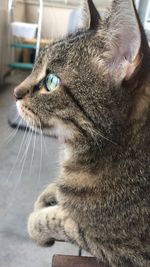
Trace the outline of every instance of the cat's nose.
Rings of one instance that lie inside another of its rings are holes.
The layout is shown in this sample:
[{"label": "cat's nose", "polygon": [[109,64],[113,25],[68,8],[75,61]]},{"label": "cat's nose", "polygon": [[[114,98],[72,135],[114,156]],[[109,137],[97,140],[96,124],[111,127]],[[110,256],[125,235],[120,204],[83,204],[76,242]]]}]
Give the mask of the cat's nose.
[{"label": "cat's nose", "polygon": [[27,89],[23,87],[16,87],[14,90],[14,96],[17,102],[17,100],[19,100],[23,99],[29,92],[29,89]]}]

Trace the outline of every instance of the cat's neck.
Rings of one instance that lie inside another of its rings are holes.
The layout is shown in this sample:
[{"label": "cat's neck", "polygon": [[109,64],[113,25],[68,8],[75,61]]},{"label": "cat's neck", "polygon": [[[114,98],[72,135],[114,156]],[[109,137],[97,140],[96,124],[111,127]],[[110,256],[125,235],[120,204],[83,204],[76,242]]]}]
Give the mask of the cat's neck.
[{"label": "cat's neck", "polygon": [[[125,162],[129,163],[128,158],[132,157],[133,154],[140,158],[140,154],[143,151],[139,151],[142,147],[145,152],[145,156],[147,152],[148,154],[147,140],[149,136],[148,128],[149,126],[148,122],[150,118],[150,114],[149,111],[147,116],[145,116],[145,120],[139,120],[138,122],[134,122],[134,124],[126,125],[124,126],[124,130],[121,131],[121,135],[116,136],[116,142],[114,142],[110,139],[101,137],[101,139],[93,140],[87,140],[84,138],[77,139],[75,142],[67,142],[63,144],[63,154],[61,158],[62,162],[62,166],[64,166],[69,172],[71,171],[82,170],[90,172],[91,174],[96,173],[100,173],[101,170],[107,170],[109,166],[113,168],[114,162],[116,166],[120,164],[120,162]],[[145,160],[143,154],[143,161]]]}]

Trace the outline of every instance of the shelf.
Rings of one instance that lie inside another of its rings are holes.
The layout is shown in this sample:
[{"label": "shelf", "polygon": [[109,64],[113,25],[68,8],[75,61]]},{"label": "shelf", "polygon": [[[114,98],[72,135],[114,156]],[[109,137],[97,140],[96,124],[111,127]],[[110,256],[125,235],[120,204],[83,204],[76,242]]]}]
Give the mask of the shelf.
[{"label": "shelf", "polygon": [[33,66],[33,64],[29,63],[25,63],[16,62],[8,64],[8,67],[16,69],[25,69],[32,70]]},{"label": "shelf", "polygon": [[36,45],[32,44],[16,43],[13,43],[12,42],[11,47],[16,48],[30,49],[36,49]]}]

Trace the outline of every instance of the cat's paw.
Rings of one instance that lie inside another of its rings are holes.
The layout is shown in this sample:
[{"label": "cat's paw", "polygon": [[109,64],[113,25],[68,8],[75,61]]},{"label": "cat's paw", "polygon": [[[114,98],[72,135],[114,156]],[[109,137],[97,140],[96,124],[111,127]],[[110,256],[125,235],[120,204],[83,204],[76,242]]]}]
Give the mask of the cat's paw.
[{"label": "cat's paw", "polygon": [[55,241],[53,238],[49,238],[47,233],[44,230],[44,225],[42,223],[40,218],[41,216],[39,212],[34,212],[29,216],[28,223],[28,232],[30,237],[39,245],[45,247],[49,247],[53,245],[54,245]]},{"label": "cat's paw", "polygon": [[57,187],[55,183],[53,183],[49,185],[42,193],[38,198],[36,202],[35,201],[34,210],[36,211],[46,207],[57,205],[57,199],[56,195]]}]

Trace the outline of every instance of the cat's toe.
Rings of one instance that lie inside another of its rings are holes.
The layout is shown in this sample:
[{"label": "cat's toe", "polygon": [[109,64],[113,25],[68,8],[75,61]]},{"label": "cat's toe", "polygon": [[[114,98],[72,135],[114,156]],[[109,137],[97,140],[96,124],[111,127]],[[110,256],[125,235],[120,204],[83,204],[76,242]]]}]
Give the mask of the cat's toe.
[{"label": "cat's toe", "polygon": [[31,238],[36,241],[38,241],[39,237],[40,229],[40,224],[38,222],[37,217],[35,212],[33,213],[29,216],[28,223],[28,233]]},{"label": "cat's toe", "polygon": [[29,236],[41,246],[52,246],[54,244],[55,240],[52,238],[48,237],[48,233],[45,230],[44,226],[42,225],[40,217],[41,217],[40,212],[34,212],[29,216],[28,223],[28,230]]},{"label": "cat's toe", "polygon": [[36,240],[36,242],[39,246],[46,247],[51,247],[55,244],[55,240],[53,239],[51,239],[47,241],[40,240]]},{"label": "cat's toe", "polygon": [[43,245],[43,246],[48,247],[50,247],[54,245],[55,244],[55,240],[53,239],[52,239],[48,241],[44,244]]},{"label": "cat's toe", "polygon": [[47,207],[53,206],[58,204],[57,201],[57,196],[56,191],[57,187],[56,184],[52,183],[54,184],[50,184],[43,192],[38,198],[36,202],[35,201],[34,210],[36,211],[44,208]]},{"label": "cat's toe", "polygon": [[47,207],[53,206],[58,204],[56,200],[54,198],[50,199],[48,199],[43,197],[39,199],[35,202],[34,209],[36,211],[44,208]]}]

